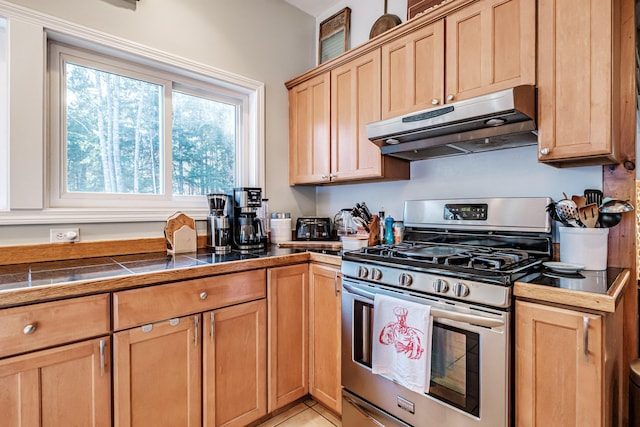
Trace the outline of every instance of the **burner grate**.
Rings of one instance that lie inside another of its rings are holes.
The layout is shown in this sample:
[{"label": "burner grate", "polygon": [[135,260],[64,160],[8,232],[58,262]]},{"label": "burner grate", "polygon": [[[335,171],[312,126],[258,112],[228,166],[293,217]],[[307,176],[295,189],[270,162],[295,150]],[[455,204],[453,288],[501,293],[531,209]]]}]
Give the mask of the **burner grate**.
[{"label": "burner grate", "polygon": [[436,265],[446,267],[466,268],[472,270],[494,271],[498,272],[507,271],[518,266],[525,265],[534,260],[527,251],[498,249],[494,248],[459,245],[431,244],[408,242],[392,245],[379,245],[362,248],[359,253],[371,259],[382,258],[387,261],[397,262],[399,265],[411,260],[415,266],[415,261],[419,264],[424,263],[425,267]]}]

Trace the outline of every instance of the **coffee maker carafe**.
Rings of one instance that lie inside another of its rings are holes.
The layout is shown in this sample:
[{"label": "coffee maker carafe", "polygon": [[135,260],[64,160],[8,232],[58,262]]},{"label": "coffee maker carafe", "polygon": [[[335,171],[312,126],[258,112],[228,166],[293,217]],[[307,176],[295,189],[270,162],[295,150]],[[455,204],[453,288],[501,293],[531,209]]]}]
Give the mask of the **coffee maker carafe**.
[{"label": "coffee maker carafe", "polygon": [[261,221],[257,216],[257,212],[262,204],[262,193],[260,188],[239,187],[241,188],[234,188],[232,193],[233,207],[230,211],[233,231],[233,236],[232,241],[233,249],[243,253],[261,251],[265,249],[266,243],[266,235]]},{"label": "coffee maker carafe", "polygon": [[231,230],[229,218],[227,214],[227,209],[229,204],[229,196],[225,194],[208,194],[208,198],[210,210],[207,223],[208,238],[207,241],[207,248],[213,249],[215,253],[222,254],[231,252]]}]

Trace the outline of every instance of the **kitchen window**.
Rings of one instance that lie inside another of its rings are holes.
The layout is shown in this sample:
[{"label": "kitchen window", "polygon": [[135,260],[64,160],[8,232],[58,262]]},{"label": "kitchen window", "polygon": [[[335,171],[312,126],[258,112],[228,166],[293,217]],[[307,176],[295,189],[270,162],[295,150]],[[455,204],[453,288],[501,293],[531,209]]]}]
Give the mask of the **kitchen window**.
[{"label": "kitchen window", "polygon": [[178,74],[165,67],[155,67],[54,41],[49,43],[50,131],[50,207],[116,207],[155,207],[194,208],[206,206],[206,195],[213,192],[226,192],[242,183],[241,170],[246,163],[241,156],[256,157],[245,146],[243,139],[250,132],[245,113],[249,108],[249,96],[233,88]]},{"label": "kitchen window", "polygon": [[148,46],[0,1],[0,225],[139,222],[164,221],[178,210],[199,220],[209,214],[206,192],[227,190],[229,186],[264,187],[264,83]]}]

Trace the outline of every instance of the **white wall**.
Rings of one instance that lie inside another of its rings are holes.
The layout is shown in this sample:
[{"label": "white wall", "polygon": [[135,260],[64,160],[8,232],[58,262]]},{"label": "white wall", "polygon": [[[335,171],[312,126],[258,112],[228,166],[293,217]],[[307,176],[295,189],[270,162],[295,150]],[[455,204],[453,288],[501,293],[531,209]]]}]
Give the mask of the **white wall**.
[{"label": "white wall", "polygon": [[331,217],[341,209],[351,207],[357,202],[364,201],[376,213],[383,205],[387,216],[402,219],[404,200],[440,198],[499,197],[550,197],[556,200],[563,198],[563,192],[570,196],[574,194],[582,194],[585,188],[602,188],[602,167],[555,168],[537,162],[537,148],[533,146],[467,155],[418,161],[411,163],[411,180],[380,183],[345,185],[330,187],[322,187],[317,190],[318,215]]}]

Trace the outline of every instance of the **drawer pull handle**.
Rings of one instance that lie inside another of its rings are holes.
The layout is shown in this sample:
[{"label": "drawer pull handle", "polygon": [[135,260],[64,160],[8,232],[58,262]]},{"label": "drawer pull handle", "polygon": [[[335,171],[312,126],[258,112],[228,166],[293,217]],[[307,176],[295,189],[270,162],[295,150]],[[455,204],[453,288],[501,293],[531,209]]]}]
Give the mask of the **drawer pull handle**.
[{"label": "drawer pull handle", "polygon": [[28,324],[30,325],[25,326],[23,330],[23,332],[25,335],[29,335],[34,333],[35,332],[37,328],[36,325],[32,324]]},{"label": "drawer pull handle", "polygon": [[99,348],[100,368],[100,376],[104,376],[105,372],[105,341],[100,339],[99,344]]},{"label": "drawer pull handle", "polygon": [[194,325],[195,329],[194,336],[194,344],[197,348],[198,344],[198,340],[199,330],[198,332],[199,326],[199,316],[195,315],[197,316],[194,316]]},{"label": "drawer pull handle", "polygon": [[211,338],[211,342],[213,342],[216,332],[216,320],[212,310],[211,315],[211,335],[210,333]]},{"label": "drawer pull handle", "polygon": [[209,295],[205,292],[201,292],[200,295],[201,300],[205,300],[208,296]]},{"label": "drawer pull handle", "polygon": [[583,347],[584,361],[587,362],[589,361],[589,352],[588,348],[589,342],[589,334],[588,330],[589,326],[589,318],[585,316],[583,318]]}]

